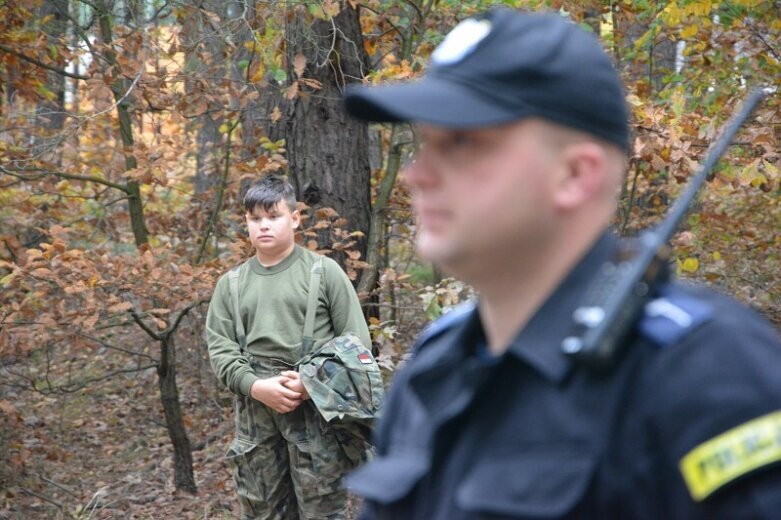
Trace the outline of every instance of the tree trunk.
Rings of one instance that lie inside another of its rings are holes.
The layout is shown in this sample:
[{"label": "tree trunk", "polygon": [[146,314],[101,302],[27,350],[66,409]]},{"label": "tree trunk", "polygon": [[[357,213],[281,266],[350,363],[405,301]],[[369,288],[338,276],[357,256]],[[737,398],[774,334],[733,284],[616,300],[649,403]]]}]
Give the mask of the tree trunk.
[{"label": "tree trunk", "polygon": [[[174,449],[174,478],[176,489],[192,493],[197,492],[193,474],[191,447],[183,419],[176,380],[176,355],[173,331],[159,338],[161,353],[158,368],[158,384],[166,422],[166,427]],[[113,46],[111,18],[105,0],[95,0],[95,7],[101,36],[107,48],[103,56],[111,67],[111,89],[114,95],[119,123],[119,131],[124,150],[126,171],[136,168],[137,163],[133,148],[134,144],[131,119],[128,107],[128,90],[129,86],[123,78]],[[139,182],[130,180],[127,184],[128,200],[131,224],[137,247],[141,248],[147,244],[148,234],[146,229]]]},{"label": "tree trunk", "polygon": [[[134,155],[134,143],[132,129],[132,123],[128,106],[127,83],[122,77],[113,47],[113,41],[111,21],[109,12],[104,0],[96,0],[95,7],[102,39],[108,48],[103,56],[111,66],[112,81],[111,89],[117,104],[116,108],[119,124],[119,132],[123,147],[125,159],[125,172],[137,168],[137,161]],[[148,243],[148,232],[146,228],[143,212],[143,202],[140,195],[140,188],[137,181],[131,181],[127,183],[128,191],[128,201],[131,224],[136,246],[141,247]]]},{"label": "tree trunk", "polygon": [[[341,94],[346,84],[360,81],[366,71],[358,11],[346,6],[340,13],[331,19],[311,22],[303,12],[287,17],[286,37],[287,43],[287,86],[299,79],[294,70],[295,57],[300,54],[306,58],[306,66],[301,77],[318,81],[322,88],[315,89],[299,83],[299,94],[291,100],[285,96],[285,91],[269,92],[266,101],[265,119],[253,118],[256,123],[265,123],[267,136],[272,140],[285,139],[291,180],[301,201],[314,208],[331,207],[348,220],[347,229],[363,233],[355,247],[366,259],[366,238],[369,232],[371,213],[370,173],[366,125],[349,117],[342,107]],[[276,125],[266,118],[275,105],[281,110],[282,118]],[[321,237],[320,246],[329,246],[326,237]]]},{"label": "tree trunk", "polygon": [[[186,53],[185,68],[187,78],[185,85],[187,96],[204,99],[210,85],[214,84],[215,78],[223,78],[226,72],[225,63],[225,23],[216,24],[215,19],[225,22],[225,5],[222,1],[206,0],[198,9],[192,8],[186,9],[180,20],[182,27],[180,42]],[[221,146],[222,136],[218,129],[223,123],[221,99],[207,99],[205,112],[197,116],[195,120],[197,151],[194,184],[195,192],[199,194],[207,192],[217,184],[221,169]],[[217,15],[212,20],[208,19],[209,14]]]},{"label": "tree trunk", "polygon": [[[640,94],[649,94],[660,91],[664,86],[664,77],[675,69],[676,42],[664,32],[651,38],[646,48],[645,59],[640,56],[624,64],[624,69],[628,73],[629,81],[633,83],[641,83],[644,87],[639,90]],[[640,22],[631,10],[622,8],[613,12],[614,30],[614,40],[616,61],[621,62],[623,51],[633,49],[635,42],[643,36],[650,28],[649,22]]]},{"label": "tree trunk", "polygon": [[676,59],[676,42],[670,35],[662,34],[655,42],[651,51],[650,57],[649,72],[650,81],[653,88],[653,92],[660,92],[666,85],[665,77],[674,72]]},{"label": "tree trunk", "polygon": [[174,449],[174,476],[176,489],[195,494],[197,490],[194,479],[191,447],[184,423],[176,380],[176,351],[173,332],[163,337],[160,342],[161,354],[158,369],[158,383],[165,419],[168,434]]},{"label": "tree trunk", "polygon": [[357,287],[359,293],[371,293],[377,284],[383,249],[388,246],[385,238],[387,227],[387,211],[389,202],[401,164],[401,155],[403,144],[399,142],[399,131],[400,125],[394,124],[391,131],[390,148],[384,174],[379,187],[372,214],[366,260],[369,265],[363,272]]},{"label": "tree trunk", "polygon": [[[48,154],[59,149],[58,143],[54,139],[64,126],[65,114],[65,75],[52,71],[46,71],[46,78],[45,89],[49,95],[37,103],[35,122],[37,129],[33,146],[35,155]],[[42,27],[49,49],[58,49],[62,44],[62,40],[66,33],[67,24],[65,16],[68,12],[68,0],[46,0],[40,6],[38,12],[41,19],[49,17],[49,21]],[[53,64],[60,69],[64,69],[66,64],[60,52]],[[58,153],[56,157],[50,157],[53,162],[59,163],[60,158]]]}]

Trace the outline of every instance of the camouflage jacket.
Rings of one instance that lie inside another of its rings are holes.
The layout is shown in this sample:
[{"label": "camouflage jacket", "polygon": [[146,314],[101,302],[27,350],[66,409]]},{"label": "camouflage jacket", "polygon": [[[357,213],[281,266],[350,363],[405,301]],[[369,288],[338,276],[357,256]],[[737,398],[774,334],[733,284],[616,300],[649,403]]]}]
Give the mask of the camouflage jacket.
[{"label": "camouflage jacket", "polygon": [[319,412],[328,423],[334,419],[343,420],[371,421],[377,416],[384,397],[384,389],[382,377],[378,366],[370,351],[364,346],[356,335],[348,333],[334,338],[301,359],[297,364],[302,383]]}]

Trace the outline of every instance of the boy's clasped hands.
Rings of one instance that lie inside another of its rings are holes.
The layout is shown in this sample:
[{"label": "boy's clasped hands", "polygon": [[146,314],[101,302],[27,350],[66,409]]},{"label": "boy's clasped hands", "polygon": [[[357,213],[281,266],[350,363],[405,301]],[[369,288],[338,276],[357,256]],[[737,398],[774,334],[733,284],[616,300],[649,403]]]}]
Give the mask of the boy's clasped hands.
[{"label": "boy's clasped hands", "polygon": [[296,409],[304,400],[309,399],[309,396],[301,381],[299,372],[290,370],[281,373],[279,376],[258,380],[253,383],[250,393],[251,397],[261,402],[278,413],[288,413]]}]

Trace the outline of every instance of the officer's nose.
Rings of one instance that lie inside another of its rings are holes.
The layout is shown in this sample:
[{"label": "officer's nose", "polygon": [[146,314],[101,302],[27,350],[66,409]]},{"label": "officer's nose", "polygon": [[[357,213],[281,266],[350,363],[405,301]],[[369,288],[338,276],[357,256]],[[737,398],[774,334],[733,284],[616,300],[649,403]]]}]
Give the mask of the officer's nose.
[{"label": "officer's nose", "polygon": [[422,148],[416,155],[413,161],[409,164],[405,170],[404,175],[405,180],[413,190],[424,191],[436,187],[440,180],[440,175],[435,163],[432,159],[431,154]]}]

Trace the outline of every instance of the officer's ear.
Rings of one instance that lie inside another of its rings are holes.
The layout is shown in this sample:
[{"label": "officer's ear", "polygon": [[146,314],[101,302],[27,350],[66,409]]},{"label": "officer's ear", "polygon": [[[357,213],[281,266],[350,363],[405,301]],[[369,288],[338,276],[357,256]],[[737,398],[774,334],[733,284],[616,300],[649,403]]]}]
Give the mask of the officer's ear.
[{"label": "officer's ear", "polygon": [[559,210],[569,212],[585,205],[604,192],[607,178],[608,157],[607,152],[603,146],[593,141],[581,141],[568,144],[562,148],[560,166],[554,190],[553,203]]}]

